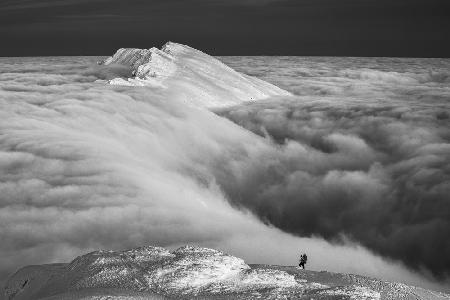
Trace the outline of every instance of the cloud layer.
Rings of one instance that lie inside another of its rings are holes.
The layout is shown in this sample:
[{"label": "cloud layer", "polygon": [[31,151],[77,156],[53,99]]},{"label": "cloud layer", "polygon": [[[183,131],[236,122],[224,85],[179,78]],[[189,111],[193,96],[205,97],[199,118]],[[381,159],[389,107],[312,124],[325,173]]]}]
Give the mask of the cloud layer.
[{"label": "cloud layer", "polygon": [[261,135],[273,138],[281,146],[278,151],[263,153],[246,161],[236,169],[235,161],[226,171],[217,175],[220,184],[235,204],[250,208],[263,219],[283,229],[303,236],[317,234],[329,239],[338,239],[343,234],[351,237],[382,254],[402,260],[415,269],[426,267],[437,275],[446,275],[450,269],[449,253],[450,219],[448,197],[450,190],[450,149],[447,119],[439,120],[439,110],[433,113],[407,110],[398,106],[362,107],[357,105],[343,107],[316,99],[310,103],[296,100],[267,102],[237,108],[226,112],[227,117]]},{"label": "cloud layer", "polygon": [[[448,196],[450,192],[450,123],[448,102],[450,98],[448,61],[443,60],[439,69],[437,60],[421,61],[422,65],[414,64],[414,60],[379,59],[374,65],[374,59],[335,59],[333,65],[319,58],[293,62],[287,57],[285,62],[277,62],[277,66],[285,72],[301,72],[303,78],[295,78],[294,74],[288,75],[292,82],[280,80],[284,85],[297,92],[298,98],[263,101],[223,110],[219,113],[247,129],[272,140],[280,146],[278,152],[264,153],[247,161],[236,169],[235,163],[217,176],[220,184],[236,205],[248,207],[263,219],[285,230],[301,235],[319,235],[329,239],[340,239],[343,234],[386,256],[404,261],[407,265],[418,270],[425,269],[444,279],[450,273],[450,213]],[[264,72],[264,63],[260,68],[252,68],[258,72]],[[262,62],[257,59],[252,62],[256,65]]]},{"label": "cloud layer", "polygon": [[[367,242],[373,233],[368,231],[369,238],[363,239],[351,230],[351,223],[365,229],[371,221],[352,215],[366,212],[383,194],[391,197],[382,200],[388,207],[375,206],[380,212],[372,214],[375,219],[393,206],[400,196],[390,194],[394,179],[402,182],[401,174],[409,175],[411,165],[427,166],[426,173],[414,173],[414,183],[434,184],[431,192],[418,187],[416,202],[434,192],[433,204],[423,203],[430,211],[423,216],[426,222],[432,214],[437,221],[446,210],[436,211],[441,191],[446,189],[442,155],[448,154],[444,144],[447,138],[440,127],[428,127],[426,118],[413,128],[406,122],[381,122],[397,133],[410,134],[405,143],[397,142],[398,136],[389,144],[378,142],[380,149],[358,132],[355,126],[370,125],[379,115],[362,109],[367,116],[365,122],[343,106],[342,110],[328,109],[329,103],[304,103],[293,98],[232,109],[222,113],[257,133],[253,133],[211,112],[191,107],[167,96],[161,89],[114,87],[95,81],[127,74],[128,70],[118,67],[109,68],[91,67],[95,59],[77,58],[35,58],[31,59],[1,59],[0,83],[0,241],[0,280],[23,265],[70,260],[76,255],[98,248],[121,249],[147,244],[175,247],[189,243],[218,248],[244,258],[250,263],[295,264],[300,250],[309,253],[309,268],[362,274],[437,288],[443,288],[417,273],[406,269],[400,262],[384,258],[361,246],[358,242],[394,258],[402,258]],[[354,239],[336,245],[319,237],[336,238],[340,232]],[[260,219],[293,233],[312,237],[295,236],[263,223]],[[411,144],[411,160],[404,160],[404,148]],[[377,140],[384,141],[382,129],[373,128]],[[423,266],[432,269],[426,256],[420,256]],[[448,122],[442,112],[436,122]],[[338,118],[340,113],[347,116],[348,124]],[[434,187],[439,178],[444,183],[440,189]],[[390,121],[392,110],[387,110],[385,118]],[[322,123],[323,135],[315,126]],[[412,217],[407,214],[397,213],[399,217]],[[341,215],[342,222],[336,220],[335,214]],[[424,222],[436,230],[436,224]],[[331,129],[333,121],[339,130]],[[427,141],[427,146],[420,146],[422,141]],[[403,193],[413,193],[406,187]],[[299,210],[292,215],[289,210]],[[408,230],[408,226],[398,228]]]}]

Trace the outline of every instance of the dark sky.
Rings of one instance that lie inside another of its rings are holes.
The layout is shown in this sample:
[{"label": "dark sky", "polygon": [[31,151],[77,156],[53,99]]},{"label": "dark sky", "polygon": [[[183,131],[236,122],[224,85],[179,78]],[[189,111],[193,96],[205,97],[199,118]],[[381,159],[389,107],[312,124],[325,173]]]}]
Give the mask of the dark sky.
[{"label": "dark sky", "polygon": [[127,0],[0,0],[0,56],[67,55],[109,55],[118,47],[133,47],[148,48],[152,46],[159,46],[168,40],[185,43],[215,55],[302,55],[450,57],[450,0]]}]

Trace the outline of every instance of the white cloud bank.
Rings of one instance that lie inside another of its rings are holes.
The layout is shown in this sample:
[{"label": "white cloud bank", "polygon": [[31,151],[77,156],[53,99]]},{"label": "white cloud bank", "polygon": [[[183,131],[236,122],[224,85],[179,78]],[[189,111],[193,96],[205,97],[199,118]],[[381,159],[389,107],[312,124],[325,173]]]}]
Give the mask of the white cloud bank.
[{"label": "white cloud bank", "polygon": [[[440,287],[421,276],[408,270],[399,263],[387,261],[352,243],[339,246],[331,244],[319,238],[299,238],[263,224],[248,212],[237,210],[229,205],[216,179],[217,170],[212,170],[222,161],[238,170],[247,162],[266,153],[273,155],[284,150],[269,140],[260,137],[211,112],[188,106],[175,99],[168,98],[162,90],[146,88],[110,87],[93,81],[115,77],[109,69],[86,67],[93,61],[71,58],[44,58],[36,60],[1,60],[0,89],[0,241],[0,278],[4,278],[22,265],[64,261],[93,249],[123,249],[147,244],[174,247],[185,244],[193,244],[217,248],[244,258],[249,263],[296,264],[300,251],[309,253],[308,268],[363,274],[430,287]],[[344,144],[350,141],[337,135],[333,139]]]}]

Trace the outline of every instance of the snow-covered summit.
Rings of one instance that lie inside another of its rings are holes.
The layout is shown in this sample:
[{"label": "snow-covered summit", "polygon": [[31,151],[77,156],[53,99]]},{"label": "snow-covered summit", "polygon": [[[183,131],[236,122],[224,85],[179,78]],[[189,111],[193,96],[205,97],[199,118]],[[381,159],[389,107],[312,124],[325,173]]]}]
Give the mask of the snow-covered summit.
[{"label": "snow-covered summit", "polygon": [[207,107],[217,107],[236,104],[247,101],[259,100],[272,96],[286,96],[290,93],[260,79],[237,72],[217,59],[191,47],[173,42],[168,42],[160,49],[155,48],[143,49],[124,48],[120,49],[112,56],[100,63],[104,65],[117,64],[131,67],[133,78],[116,78],[109,82],[114,85],[147,86],[161,88],[166,88],[172,97],[180,98],[185,101],[196,106]]},{"label": "snow-covered summit", "polygon": [[429,291],[400,284],[385,282],[359,276],[300,270],[295,267],[267,266],[249,266],[241,259],[213,249],[189,246],[185,246],[171,252],[161,247],[144,247],[123,251],[97,251],[78,257],[68,264],[56,264],[24,267],[10,277],[5,287],[5,295],[8,300],[44,299],[168,299],[172,298],[221,299],[286,299],[290,298],[303,299],[450,299],[449,295]]}]

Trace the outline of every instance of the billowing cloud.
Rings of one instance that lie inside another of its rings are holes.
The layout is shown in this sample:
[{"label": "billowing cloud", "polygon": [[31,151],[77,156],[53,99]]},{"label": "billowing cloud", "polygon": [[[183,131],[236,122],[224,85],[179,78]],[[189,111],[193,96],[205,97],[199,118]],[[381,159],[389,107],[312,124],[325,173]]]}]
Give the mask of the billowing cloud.
[{"label": "billowing cloud", "polygon": [[[354,239],[380,254],[403,261],[409,266],[418,270],[425,269],[442,278],[447,277],[450,271],[450,220],[448,196],[450,192],[450,143],[448,109],[448,71],[442,70],[430,71],[416,67],[416,71],[390,72],[355,67],[363,60],[355,57],[352,68],[343,68],[344,59],[336,59],[336,68],[317,66],[317,62],[302,61],[298,68],[276,64],[281,68],[304,72],[293,88],[299,96],[295,98],[264,101],[222,110],[218,113],[259,135],[272,140],[279,145],[276,151],[264,152],[224,168],[218,173],[219,183],[235,205],[249,208],[266,221],[282,229],[302,236],[317,235],[333,240],[339,240],[343,234]],[[386,68],[395,59],[385,59]],[[409,60],[397,61],[407,67]],[[377,68],[383,67],[383,61],[379,60]]]},{"label": "billowing cloud", "polygon": [[403,261],[416,269],[427,268],[437,275],[446,275],[450,269],[449,253],[450,217],[447,207],[450,190],[450,141],[447,131],[449,122],[436,119],[437,113],[415,111],[399,113],[399,106],[370,108],[357,106],[337,107],[331,103],[324,104],[317,100],[312,103],[306,103],[297,100],[260,103],[232,109],[222,113],[231,119],[261,135],[271,137],[280,144],[279,149],[262,153],[243,160],[241,165],[234,162],[217,175],[220,184],[235,204],[250,208],[263,219],[283,229],[303,236],[313,234],[336,239],[343,234],[350,236],[380,253]]},{"label": "billowing cloud", "polygon": [[[377,148],[356,130],[332,130],[325,126],[332,111],[315,111],[315,105],[310,104],[311,123],[321,124],[325,134],[317,135],[315,126],[301,132],[293,122],[298,111],[294,100],[261,103],[257,115],[264,116],[262,121],[254,117],[252,105],[235,108],[222,113],[237,122],[244,121],[255,134],[211,112],[191,107],[167,96],[163,90],[143,88],[115,87],[96,81],[127,73],[123,68],[90,67],[94,59],[74,58],[42,58],[1,60],[0,89],[0,238],[0,277],[3,281],[7,275],[23,265],[70,260],[76,255],[98,248],[121,249],[147,244],[174,247],[188,243],[218,248],[244,258],[250,263],[295,264],[300,251],[306,251],[311,259],[307,266],[313,269],[357,273],[437,288],[441,287],[417,272],[406,269],[402,263],[372,253],[370,248],[395,259],[400,257],[367,243],[371,239],[363,239],[348,228],[360,227],[362,232],[372,220],[362,218],[371,206],[381,211],[391,209],[399,196],[389,194],[394,185],[392,180],[403,180],[398,174],[408,174],[414,160],[402,160],[401,148],[393,142],[387,145],[399,152],[399,161],[388,162],[395,157]],[[420,163],[426,166],[447,149],[440,143],[429,143],[426,147],[411,149]],[[396,122],[384,124],[393,132],[408,132],[413,136],[404,142],[415,144],[416,133]],[[420,141],[438,141],[439,131],[420,129]],[[275,133],[278,123],[294,129],[282,131],[293,136],[284,142],[284,136]],[[431,170],[415,174],[415,180],[426,184],[430,179]],[[338,232],[349,236],[336,245],[322,238],[338,238]],[[372,205],[381,195],[391,196],[381,199],[388,207]],[[292,117],[279,116],[279,111],[288,109],[293,112]],[[261,121],[266,129],[258,131],[250,126]],[[427,207],[430,215],[435,213],[434,203]],[[436,225],[425,222],[424,232]],[[425,255],[420,260],[431,270]],[[366,126],[373,126],[369,113]],[[374,219],[384,214],[374,211]],[[337,214],[341,216],[342,224],[336,221]],[[430,191],[419,189],[426,197]],[[233,119],[239,113],[246,118]],[[412,230],[407,225],[399,228],[405,230]],[[316,147],[307,139],[316,140]],[[444,176],[436,170],[434,176]],[[267,126],[271,119],[274,127]]]}]

